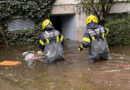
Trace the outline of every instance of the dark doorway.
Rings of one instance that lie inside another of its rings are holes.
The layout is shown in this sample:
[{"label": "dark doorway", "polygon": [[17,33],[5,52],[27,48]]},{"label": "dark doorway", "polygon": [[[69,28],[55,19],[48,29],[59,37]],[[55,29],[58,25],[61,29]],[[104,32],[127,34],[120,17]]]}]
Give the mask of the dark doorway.
[{"label": "dark doorway", "polygon": [[52,21],[54,28],[58,30],[63,34],[66,39],[72,40],[76,40],[76,26],[75,15],[73,14],[66,14],[64,15],[52,15],[50,19]]},{"label": "dark doorway", "polygon": [[62,33],[62,21],[61,16],[51,16],[50,20],[52,21],[54,28]]}]

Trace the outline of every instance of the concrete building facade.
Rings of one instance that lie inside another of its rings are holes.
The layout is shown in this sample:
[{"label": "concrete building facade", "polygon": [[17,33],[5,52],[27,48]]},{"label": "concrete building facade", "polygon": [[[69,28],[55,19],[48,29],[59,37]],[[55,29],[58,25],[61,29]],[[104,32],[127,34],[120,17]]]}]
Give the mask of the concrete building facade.
[{"label": "concrete building facade", "polygon": [[[76,40],[81,41],[82,37],[86,27],[86,19],[87,15],[86,14],[81,12],[80,14],[79,12],[76,6],[77,6],[78,2],[75,0],[56,0],[56,1],[53,6],[51,13],[51,20],[53,23],[55,28],[61,31],[62,33],[65,37],[66,38],[72,40]],[[130,4],[126,3],[128,4],[124,3],[119,3],[115,5],[112,8],[110,13],[115,13],[130,12]]]}]

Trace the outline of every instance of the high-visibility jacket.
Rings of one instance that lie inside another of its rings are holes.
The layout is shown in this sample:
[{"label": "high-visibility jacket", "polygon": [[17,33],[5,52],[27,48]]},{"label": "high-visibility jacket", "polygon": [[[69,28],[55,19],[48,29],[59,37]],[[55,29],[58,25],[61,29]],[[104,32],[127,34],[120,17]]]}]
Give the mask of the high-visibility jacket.
[{"label": "high-visibility jacket", "polygon": [[103,59],[107,59],[109,58],[108,51],[109,53],[108,45],[106,39],[106,37],[109,31],[108,29],[102,26],[95,23],[91,23],[87,25],[87,28],[84,34],[82,39],[82,43],[80,47],[81,49],[85,49],[85,48],[89,47],[89,54],[88,58],[89,60],[93,60],[94,61],[102,58]]},{"label": "high-visibility jacket", "polygon": [[58,31],[53,28],[53,26],[47,26],[44,31],[40,37],[39,44],[39,48],[43,50],[44,50],[46,44],[50,44],[54,42],[61,42],[62,45],[64,42],[64,38],[62,34]]},{"label": "high-visibility jacket", "polygon": [[39,44],[39,48],[43,50],[47,59],[47,61],[45,62],[50,63],[53,61],[57,59],[63,58],[64,57],[63,54],[63,49],[61,44],[63,44],[64,40],[64,38],[62,34],[57,30],[54,29],[53,26],[49,25],[47,26],[46,26],[44,31],[40,37]]}]

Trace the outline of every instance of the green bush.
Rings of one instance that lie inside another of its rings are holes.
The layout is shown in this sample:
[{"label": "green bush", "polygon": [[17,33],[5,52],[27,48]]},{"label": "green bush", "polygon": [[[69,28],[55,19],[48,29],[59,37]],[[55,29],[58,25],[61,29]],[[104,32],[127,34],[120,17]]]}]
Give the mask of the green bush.
[{"label": "green bush", "polygon": [[6,31],[5,34],[7,41],[8,45],[10,46],[21,45],[19,46],[23,45],[38,44],[39,40],[39,38],[42,32],[42,28],[40,26],[40,25],[34,28],[35,29],[22,30],[10,31]]},{"label": "green bush", "polygon": [[105,25],[108,29],[109,28],[110,31],[107,39],[108,40],[108,44],[111,45],[130,45],[130,17],[126,18],[128,19],[117,20],[112,22],[110,22]]},{"label": "green bush", "polygon": [[[33,44],[37,43],[38,41],[38,39],[41,33],[41,27],[39,28],[40,25],[43,20],[50,17],[52,6],[52,4],[57,0],[2,0],[3,2],[0,1],[0,25],[2,28],[1,30],[0,28],[0,33],[2,33],[2,31],[7,40],[7,43],[12,46],[16,45]],[[35,22],[36,27],[35,29],[23,30],[11,31],[13,32],[7,31],[8,23],[7,25],[8,20],[16,16],[22,16],[24,18],[28,18]],[[0,47],[3,44],[2,37],[0,34]]]},{"label": "green bush", "polygon": [[3,21],[7,20],[13,16],[23,16],[23,17],[32,19],[36,22],[38,22],[45,19],[46,17],[47,19],[50,15],[50,12],[52,7],[52,3],[53,4],[55,0],[16,0],[10,1],[12,0],[7,1],[8,0],[2,0],[6,2],[1,3],[3,2],[0,3],[0,22],[2,25]]}]

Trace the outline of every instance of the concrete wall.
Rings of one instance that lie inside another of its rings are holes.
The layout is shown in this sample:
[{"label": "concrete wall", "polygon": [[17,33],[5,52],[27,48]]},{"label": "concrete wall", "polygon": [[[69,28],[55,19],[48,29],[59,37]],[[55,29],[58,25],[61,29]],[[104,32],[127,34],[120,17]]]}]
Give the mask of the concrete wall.
[{"label": "concrete wall", "polygon": [[[75,28],[75,35],[75,40],[77,40],[81,41],[83,35],[86,25],[85,21],[86,23],[86,15],[83,13],[79,14],[76,9],[76,6],[78,2],[75,1],[77,0],[56,0],[56,1],[53,6],[51,14],[54,15],[61,15],[65,14],[63,15],[70,14],[74,14],[75,15],[73,19],[74,19],[76,20],[72,20],[76,22],[74,23],[76,27]],[[70,35],[74,35],[74,34],[69,33],[68,32],[70,32],[68,30],[62,32],[66,35],[67,33],[69,34],[68,35],[72,34]],[[70,31],[71,32],[74,32],[74,31]],[[73,23],[72,21],[71,23]]]},{"label": "concrete wall", "polygon": [[77,4],[78,3],[74,0],[56,0],[56,1],[53,6],[51,14],[52,12],[53,16],[55,14],[66,14],[75,13],[74,9]]},{"label": "concrete wall", "polygon": [[75,28],[76,30],[75,19],[75,15],[66,15],[62,17],[62,31],[65,38],[68,39],[72,40],[76,40],[76,34],[75,30],[76,32]]},{"label": "concrete wall", "polygon": [[86,28],[86,14],[84,13],[80,13],[82,14],[76,14],[76,40],[81,41],[85,30]]},{"label": "concrete wall", "polygon": [[110,13],[119,13],[126,12],[130,12],[130,3],[119,3],[115,5],[114,5],[111,10]]},{"label": "concrete wall", "polygon": [[[52,13],[51,11],[52,15],[56,15],[69,14],[74,14],[75,16],[75,20],[74,20],[76,25],[75,34],[76,34],[75,37],[76,35],[76,40],[81,41],[82,37],[86,27],[86,17],[87,17],[84,13],[80,13],[80,15],[78,12],[75,8],[78,3],[78,2],[75,1],[77,0],[56,0],[56,1],[53,6]],[[118,4],[112,7],[111,12],[112,13],[117,13],[126,12],[130,12],[130,4],[123,3],[122,5],[122,3],[118,3]]]},{"label": "concrete wall", "polygon": [[56,3],[55,1],[54,5],[67,4],[75,4],[79,3],[75,0],[56,0]]}]

